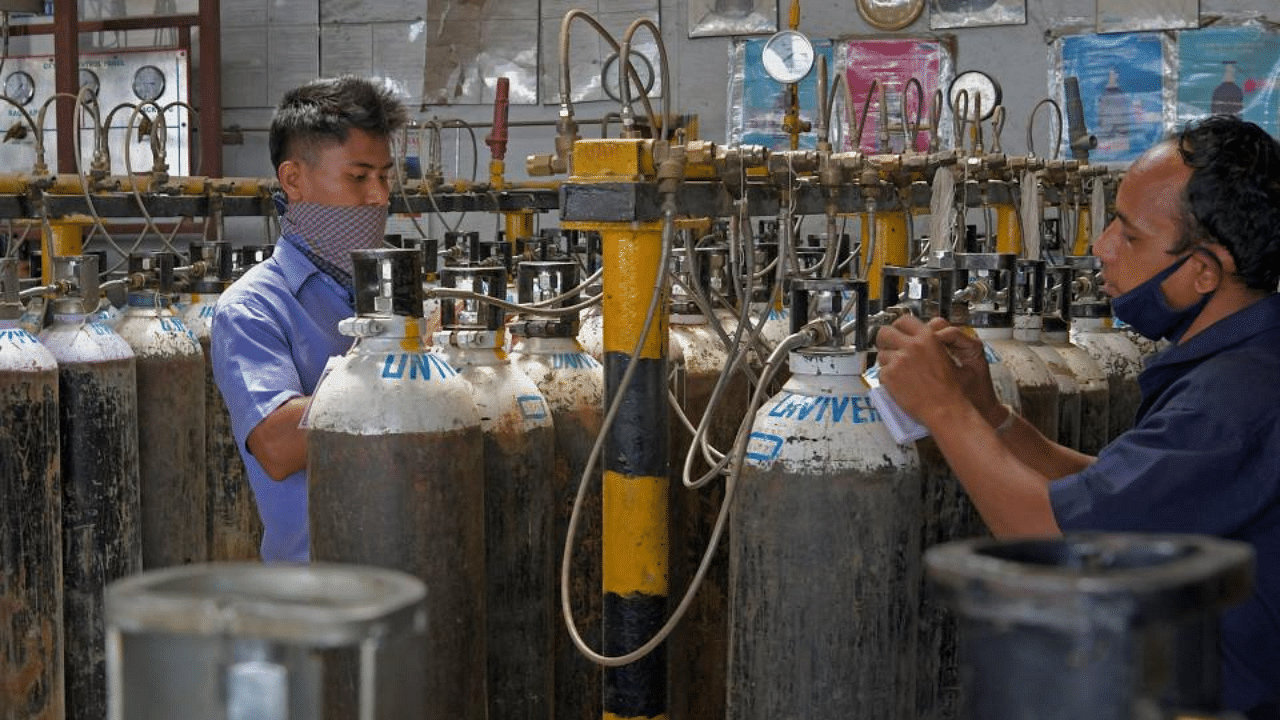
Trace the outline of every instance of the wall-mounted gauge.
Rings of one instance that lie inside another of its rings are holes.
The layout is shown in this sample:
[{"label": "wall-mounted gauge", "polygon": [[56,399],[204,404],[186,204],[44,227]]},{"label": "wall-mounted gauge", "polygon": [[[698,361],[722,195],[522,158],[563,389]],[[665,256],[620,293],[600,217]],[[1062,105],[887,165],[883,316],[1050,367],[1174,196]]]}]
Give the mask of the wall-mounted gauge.
[{"label": "wall-mounted gauge", "polygon": [[31,75],[24,71],[19,70],[11,73],[4,80],[4,92],[7,97],[20,105],[25,106],[31,102],[35,94],[35,82]]},{"label": "wall-mounted gauge", "polygon": [[[655,83],[655,75],[653,65],[647,57],[638,51],[632,50],[630,54],[631,64],[642,84],[642,88],[637,88],[633,81],[631,87],[631,99],[636,100],[643,94],[647,94],[652,91]],[[618,53],[613,53],[605,61],[603,65],[602,78],[603,89],[608,96],[616,102],[621,102],[619,83],[619,72]]]},{"label": "wall-mounted gauge", "polygon": [[154,65],[145,65],[137,70],[133,79],[132,88],[135,96],[144,102],[155,102],[161,97],[165,89],[165,77],[163,72]]},{"label": "wall-mounted gauge", "polygon": [[[974,70],[970,70],[961,73],[954,78],[949,87],[948,96],[953,113],[962,114],[971,122],[976,119],[987,120],[992,116],[995,108],[1002,100],[1002,91],[997,81],[985,72]],[[961,100],[962,91],[967,92],[967,109],[965,105],[966,100]],[[976,117],[980,105],[981,119]]]},{"label": "wall-mounted gauge", "polygon": [[88,88],[88,99],[92,101],[97,99],[100,88],[100,80],[97,74],[92,70],[83,68],[79,70],[79,84],[82,91]]},{"label": "wall-mounted gauge", "polygon": [[869,25],[879,30],[894,31],[902,29],[910,25],[922,14],[925,4],[925,0],[857,0],[857,5],[859,12]]},{"label": "wall-mounted gauge", "polygon": [[796,83],[803,79],[812,69],[815,58],[814,46],[805,35],[795,30],[784,30],[775,34],[767,40],[762,50],[762,63],[765,70],[771,78],[780,83],[787,84]]}]

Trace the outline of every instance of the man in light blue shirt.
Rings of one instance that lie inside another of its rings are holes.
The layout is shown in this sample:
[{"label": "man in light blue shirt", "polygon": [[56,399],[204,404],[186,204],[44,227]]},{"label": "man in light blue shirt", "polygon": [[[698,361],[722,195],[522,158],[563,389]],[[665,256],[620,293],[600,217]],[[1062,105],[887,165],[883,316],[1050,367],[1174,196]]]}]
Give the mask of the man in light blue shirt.
[{"label": "man in light blue shirt", "polygon": [[387,88],[365,79],[347,77],[310,83],[287,93],[278,108],[270,132],[271,155],[281,187],[281,234],[272,257],[253,268],[221,295],[210,330],[214,377],[230,411],[232,426],[265,528],[261,552],[264,561],[309,561],[306,431],[298,425],[329,358],[346,353],[352,341],[338,332],[338,322],[354,314],[350,251],[381,246],[387,213],[392,158],[389,138],[408,121],[404,108]]}]

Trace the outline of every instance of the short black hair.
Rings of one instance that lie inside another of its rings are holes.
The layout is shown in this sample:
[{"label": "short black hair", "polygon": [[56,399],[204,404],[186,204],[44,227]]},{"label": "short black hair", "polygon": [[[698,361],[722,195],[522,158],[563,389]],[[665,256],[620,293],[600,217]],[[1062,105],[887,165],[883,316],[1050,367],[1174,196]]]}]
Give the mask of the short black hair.
[{"label": "short black hair", "polygon": [[1275,291],[1280,280],[1280,143],[1257,125],[1233,116],[1217,115],[1189,124],[1173,137],[1184,162],[1192,171],[1183,194],[1184,230],[1178,252],[1183,252],[1205,238],[1228,249],[1236,265],[1236,273],[1250,289]]},{"label": "short black hair", "polygon": [[387,85],[366,78],[345,76],[337,78],[316,80],[287,92],[277,108],[270,128],[269,145],[272,164],[277,170],[284,161],[299,157],[310,160],[317,145],[329,143],[338,144],[345,142],[351,129],[358,129],[376,136],[387,137],[407,124],[408,116],[404,106]]}]

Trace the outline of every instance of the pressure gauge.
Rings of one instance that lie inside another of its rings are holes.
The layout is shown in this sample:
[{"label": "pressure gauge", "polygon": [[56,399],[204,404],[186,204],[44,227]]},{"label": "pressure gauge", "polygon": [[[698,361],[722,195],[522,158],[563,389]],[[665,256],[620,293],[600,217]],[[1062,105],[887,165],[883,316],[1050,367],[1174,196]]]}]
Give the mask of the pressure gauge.
[{"label": "pressure gauge", "polygon": [[787,84],[797,83],[809,74],[814,64],[815,56],[813,45],[806,36],[796,30],[784,30],[775,34],[767,40],[762,51],[762,62],[765,70],[771,78],[780,83]]},{"label": "pressure gauge", "polygon": [[[637,88],[633,81],[631,87],[631,96],[633,100],[638,99],[642,93],[646,94],[652,91],[655,80],[654,68],[649,59],[642,53],[632,50],[630,54],[631,64],[641,82],[641,88]],[[619,84],[619,72],[618,53],[613,53],[604,62],[602,73],[602,83],[605,93],[616,102],[621,102],[621,94]]]},{"label": "pressure gauge", "polygon": [[92,101],[97,99],[100,87],[100,80],[97,74],[93,70],[82,68],[79,72],[79,81],[81,91],[88,89],[88,100]]},{"label": "pressure gauge", "polygon": [[[971,70],[958,74],[950,85],[948,93],[949,100],[953,113],[962,114],[971,122],[977,119],[985,120],[991,117],[995,109],[1002,101],[1001,86],[989,75],[981,71]],[[967,109],[966,100],[961,99],[962,91],[967,92]],[[975,117],[980,108],[981,118]]]},{"label": "pressure gauge", "polygon": [[6,96],[20,105],[25,106],[31,102],[35,94],[35,83],[31,75],[24,71],[19,70],[11,73],[6,77],[4,84],[4,91]]},{"label": "pressure gauge", "polygon": [[136,71],[132,85],[133,93],[144,102],[154,102],[160,98],[165,89],[165,76],[159,68],[147,64]]}]

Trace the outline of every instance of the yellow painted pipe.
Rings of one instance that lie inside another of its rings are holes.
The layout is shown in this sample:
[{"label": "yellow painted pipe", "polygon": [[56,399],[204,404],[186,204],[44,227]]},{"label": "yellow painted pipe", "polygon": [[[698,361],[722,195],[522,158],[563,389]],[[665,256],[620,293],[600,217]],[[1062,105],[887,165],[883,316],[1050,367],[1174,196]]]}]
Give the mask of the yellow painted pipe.
[{"label": "yellow painted pipe", "polygon": [[1000,253],[1012,253],[1021,257],[1023,253],[1023,240],[1018,213],[1013,205],[1006,204],[996,204],[995,208],[997,219],[997,240],[996,251]]},{"label": "yellow painted pipe", "polygon": [[1091,215],[1087,206],[1079,209],[1076,213],[1076,234],[1073,245],[1073,254],[1079,256],[1089,254],[1091,242],[1094,234],[1092,226]]},{"label": "yellow painted pipe", "polygon": [[[870,225],[865,214],[861,223],[862,265],[867,268],[868,296],[870,300],[880,300],[882,296],[883,284],[882,272],[885,265],[895,265],[904,266],[909,264],[908,238],[906,217],[902,212],[877,212],[875,220],[876,235],[873,248],[871,248]],[[871,257],[866,256],[869,251],[875,254]]]},{"label": "yellow painted pipe", "polygon": [[534,233],[534,213],[530,211],[514,211],[504,213],[505,221],[505,230],[507,241],[511,244],[513,252],[518,238],[526,237],[532,237]]},{"label": "yellow painted pipe", "polygon": [[[43,247],[52,249],[53,257],[61,257],[81,255],[83,251],[83,229],[84,223],[73,220],[51,220],[49,226],[53,237],[44,237]],[[42,283],[51,284],[53,280],[53,258],[46,257],[42,259]]]}]

